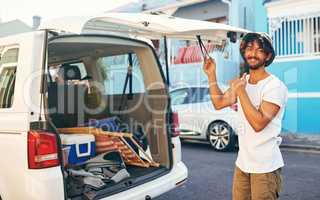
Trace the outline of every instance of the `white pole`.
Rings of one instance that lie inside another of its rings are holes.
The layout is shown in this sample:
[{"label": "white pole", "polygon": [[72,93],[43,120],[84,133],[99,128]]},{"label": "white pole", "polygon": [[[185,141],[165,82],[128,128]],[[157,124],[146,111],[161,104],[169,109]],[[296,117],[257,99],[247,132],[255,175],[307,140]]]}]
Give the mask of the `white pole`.
[{"label": "white pole", "polygon": [[292,32],[291,25],[291,21],[290,18],[287,22],[288,28],[288,53],[286,54],[291,55],[291,36]]},{"label": "white pole", "polygon": [[302,23],[302,19],[299,19],[299,54],[301,55],[303,51],[302,52],[303,37],[303,30]]},{"label": "white pole", "polygon": [[315,46],[316,44],[315,50],[317,54],[319,51],[319,35],[320,37],[319,32],[319,17],[315,17],[315,26],[316,24],[315,29],[316,27],[315,33],[316,41]]},{"label": "white pole", "polygon": [[282,56],[283,56],[284,52],[284,50],[283,43],[284,45],[283,34],[284,23],[281,19],[281,26],[279,30],[280,37],[279,38],[279,48],[280,46],[279,51],[280,52],[279,55]]}]

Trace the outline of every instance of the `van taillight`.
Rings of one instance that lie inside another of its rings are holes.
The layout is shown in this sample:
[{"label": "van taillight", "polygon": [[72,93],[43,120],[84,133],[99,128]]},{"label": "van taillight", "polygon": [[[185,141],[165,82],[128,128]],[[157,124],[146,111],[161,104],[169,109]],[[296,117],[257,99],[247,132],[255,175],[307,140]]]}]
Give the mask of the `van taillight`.
[{"label": "van taillight", "polygon": [[29,169],[40,169],[52,167],[59,166],[60,163],[58,157],[58,151],[57,142],[55,134],[47,132],[41,131],[29,131],[28,136],[28,161]]},{"label": "van taillight", "polygon": [[179,126],[179,121],[178,114],[177,112],[173,112],[172,115],[172,137],[176,137],[180,135]]}]

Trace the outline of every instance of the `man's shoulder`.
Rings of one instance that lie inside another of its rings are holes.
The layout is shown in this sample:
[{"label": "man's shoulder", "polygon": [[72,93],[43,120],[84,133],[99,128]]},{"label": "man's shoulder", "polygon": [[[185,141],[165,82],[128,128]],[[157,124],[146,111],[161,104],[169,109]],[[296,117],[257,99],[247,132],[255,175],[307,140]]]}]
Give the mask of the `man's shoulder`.
[{"label": "man's shoulder", "polygon": [[287,87],[282,80],[281,80],[276,76],[272,74],[271,75],[270,74],[271,78],[267,85],[266,84],[265,90],[275,89],[282,90],[288,90]]}]

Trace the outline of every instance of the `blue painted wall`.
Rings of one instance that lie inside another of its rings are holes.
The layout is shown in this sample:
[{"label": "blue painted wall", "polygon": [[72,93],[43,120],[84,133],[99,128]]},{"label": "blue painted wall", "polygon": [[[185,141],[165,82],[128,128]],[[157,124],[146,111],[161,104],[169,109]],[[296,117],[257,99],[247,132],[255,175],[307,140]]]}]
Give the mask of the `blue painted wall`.
[{"label": "blue painted wall", "polygon": [[254,16],[253,18],[255,22],[254,23],[254,29],[255,31],[264,32],[268,32],[267,12],[265,6],[264,8],[263,1],[265,0],[254,0]]},{"label": "blue painted wall", "polygon": [[304,134],[319,134],[320,130],[320,119],[319,115],[320,109],[320,98],[290,98],[289,97],[283,122],[283,131],[286,132]]},{"label": "blue painted wall", "polygon": [[266,9],[263,5],[263,0],[232,0],[232,11],[230,14],[231,24],[233,25],[242,27],[248,29],[252,31],[267,32],[267,16]]},{"label": "blue painted wall", "polygon": [[[320,77],[319,73],[320,61],[320,57],[319,59],[309,60],[294,61],[280,62],[276,62],[267,68],[269,72],[273,73],[281,79],[286,85],[288,87],[289,93],[306,93],[304,92],[320,93]],[[283,128],[285,131],[299,133],[320,133],[320,97],[309,97],[311,98],[302,97],[298,98],[292,97],[289,98],[284,119]]]}]

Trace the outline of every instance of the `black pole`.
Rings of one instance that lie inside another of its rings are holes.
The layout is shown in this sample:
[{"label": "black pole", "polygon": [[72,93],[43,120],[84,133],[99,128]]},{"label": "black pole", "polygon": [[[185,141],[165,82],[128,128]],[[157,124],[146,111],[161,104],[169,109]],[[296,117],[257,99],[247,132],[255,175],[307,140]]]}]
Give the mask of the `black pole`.
[{"label": "black pole", "polygon": [[[48,40],[48,30],[43,30],[45,31],[44,34],[43,52],[42,68],[41,83],[40,94],[41,94],[40,101],[40,111],[38,120],[40,124],[42,120],[42,118],[43,104],[45,92],[46,76],[47,56]],[[47,73],[50,73],[48,68],[48,72]]]},{"label": "black pole", "polygon": [[128,56],[129,62],[129,92],[128,99],[130,99],[131,100],[133,96],[133,88],[132,84],[133,84],[132,78],[133,64],[133,58],[131,53],[129,53],[129,58]]},{"label": "black pole", "polygon": [[165,35],[164,38],[164,43],[165,59],[166,72],[167,80],[167,85],[170,86],[169,74],[169,70],[168,55],[167,41],[167,37]]}]

